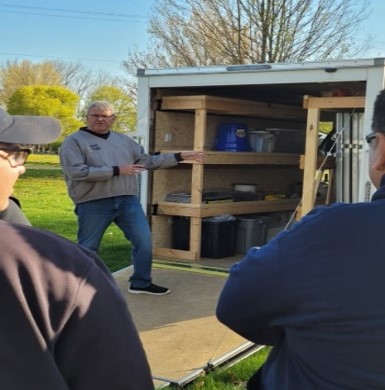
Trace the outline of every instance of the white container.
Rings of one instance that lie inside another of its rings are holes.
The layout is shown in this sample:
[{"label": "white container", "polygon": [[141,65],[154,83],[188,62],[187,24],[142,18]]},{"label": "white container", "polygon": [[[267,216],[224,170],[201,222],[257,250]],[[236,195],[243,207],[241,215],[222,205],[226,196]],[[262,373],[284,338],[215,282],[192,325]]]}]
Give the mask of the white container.
[{"label": "white container", "polygon": [[273,152],[275,148],[276,135],[267,131],[249,131],[249,137],[250,145],[253,151],[258,152]]}]

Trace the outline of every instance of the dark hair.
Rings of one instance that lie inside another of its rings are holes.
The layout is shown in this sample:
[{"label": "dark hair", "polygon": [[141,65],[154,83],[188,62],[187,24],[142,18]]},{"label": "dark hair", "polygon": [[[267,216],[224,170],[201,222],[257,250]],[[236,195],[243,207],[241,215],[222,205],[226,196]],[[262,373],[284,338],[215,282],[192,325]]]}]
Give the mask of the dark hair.
[{"label": "dark hair", "polygon": [[376,101],[375,99],[372,121],[372,131],[375,132],[380,132],[385,133],[385,90],[382,90],[377,96]]}]

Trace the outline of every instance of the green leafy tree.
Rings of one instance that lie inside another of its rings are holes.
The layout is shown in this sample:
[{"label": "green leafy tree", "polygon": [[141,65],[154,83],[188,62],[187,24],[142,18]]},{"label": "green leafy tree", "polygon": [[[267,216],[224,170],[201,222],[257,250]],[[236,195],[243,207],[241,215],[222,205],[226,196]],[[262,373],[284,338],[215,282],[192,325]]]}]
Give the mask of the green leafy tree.
[{"label": "green leafy tree", "polygon": [[[132,132],[136,130],[136,105],[133,98],[121,88],[110,85],[104,85],[94,90],[89,96],[86,102],[85,107],[89,106],[90,102],[102,100],[109,101],[115,108],[116,116],[116,120],[114,124],[114,130],[123,133]],[[82,114],[83,118],[85,118],[85,110]]]},{"label": "green leafy tree", "polygon": [[49,62],[34,64],[29,61],[25,60],[21,62],[13,61],[14,62],[8,61],[0,67],[0,104],[7,107],[10,96],[21,87],[31,85],[61,85],[61,76],[58,70],[54,64]]},{"label": "green leafy tree", "polygon": [[53,61],[44,61],[40,63],[33,63],[27,60],[20,61],[8,61],[0,65],[0,105],[7,106],[10,96],[18,89],[23,86],[32,85],[59,85],[65,87],[79,95],[82,100],[97,86],[101,86],[107,84],[121,86],[127,84],[123,78],[112,77],[108,74],[102,72],[95,74],[89,69],[79,62]]},{"label": "green leafy tree", "polygon": [[61,121],[63,131],[61,139],[79,128],[83,123],[74,117],[76,112],[79,100],[79,96],[67,89],[61,86],[32,85],[22,87],[15,91],[10,97],[7,109],[10,114],[17,115],[33,115],[52,116]]}]

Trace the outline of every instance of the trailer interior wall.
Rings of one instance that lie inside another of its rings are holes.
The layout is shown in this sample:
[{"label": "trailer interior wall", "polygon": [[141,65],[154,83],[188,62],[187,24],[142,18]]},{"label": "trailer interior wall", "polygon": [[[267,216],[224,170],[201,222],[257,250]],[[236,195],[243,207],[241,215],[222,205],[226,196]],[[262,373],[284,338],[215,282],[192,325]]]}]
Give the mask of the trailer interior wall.
[{"label": "trailer interior wall", "polygon": [[[373,59],[337,61],[291,64],[281,64],[223,67],[181,68],[163,69],[146,69],[138,72],[138,124],[137,135],[142,138],[146,150],[151,150],[150,142],[153,125],[154,114],[161,96],[177,94],[201,94],[257,100],[280,104],[286,104],[301,107],[304,95],[318,96],[322,93],[333,90],[349,90],[355,93],[363,93],[366,97],[365,112],[371,113],[375,97],[384,86],[384,58]],[[368,182],[367,147],[360,139],[359,144],[360,154],[364,153],[358,166],[359,178],[355,178],[354,191],[358,193],[356,200],[367,200],[373,191],[373,187],[368,190]],[[371,116],[365,115],[363,119],[363,135],[370,131]],[[141,200],[144,206],[148,202],[146,186],[142,186]],[[147,177],[143,174],[142,183],[147,183]]]},{"label": "trailer interior wall", "polygon": [[[140,71],[138,76],[138,127],[137,132],[146,150],[152,153],[162,150],[176,151],[196,148],[207,151],[213,151],[215,133],[225,117],[228,122],[243,121],[248,127],[285,129],[300,131],[305,138],[308,132],[307,125],[308,111],[304,106],[304,97],[336,96],[365,96],[364,108],[342,108],[330,107],[319,111],[319,120],[331,122],[341,135],[336,157],[335,192],[337,196],[334,200],[352,202],[369,200],[374,190],[368,176],[368,147],[363,141],[365,135],[371,131],[371,115],[375,98],[379,91],[384,88],[384,59],[373,59],[295,64],[273,64],[261,67],[255,66],[165,69]],[[242,164],[238,158],[228,163],[219,163],[218,156],[212,156],[213,162],[208,162],[200,168],[183,164],[175,168],[147,173],[142,176],[141,201],[146,212],[151,216],[154,244],[159,250],[157,255],[164,253],[172,257],[196,260],[200,255],[202,219],[204,215],[217,215],[219,208],[210,208],[203,212],[201,191],[205,189],[230,186],[233,182],[258,183],[263,190],[282,192],[305,177],[299,166],[284,163],[273,165],[250,162]],[[176,252],[171,248],[171,215],[191,216],[190,231],[190,249],[184,252]],[[167,193],[173,191],[187,191],[191,188],[192,193],[191,206],[187,208],[163,204]],[[213,99],[218,105],[230,98],[234,110],[195,110],[206,98]],[[261,209],[259,204],[241,209],[247,213],[279,210],[277,206],[267,205],[267,209]],[[235,205],[220,208],[223,213],[235,213]],[[262,115],[261,104],[269,110],[270,116]],[[188,109],[178,103],[181,99],[191,105]],[[298,157],[305,154],[305,146],[300,150],[296,150]],[[247,107],[257,107],[254,113],[243,109]],[[286,204],[281,210],[295,210]],[[285,132],[281,131],[278,137],[285,137]],[[294,140],[287,137],[287,145]],[[159,205],[160,215],[155,212]],[[166,101],[178,102],[170,105]],[[308,189],[302,188],[302,195]]]}]

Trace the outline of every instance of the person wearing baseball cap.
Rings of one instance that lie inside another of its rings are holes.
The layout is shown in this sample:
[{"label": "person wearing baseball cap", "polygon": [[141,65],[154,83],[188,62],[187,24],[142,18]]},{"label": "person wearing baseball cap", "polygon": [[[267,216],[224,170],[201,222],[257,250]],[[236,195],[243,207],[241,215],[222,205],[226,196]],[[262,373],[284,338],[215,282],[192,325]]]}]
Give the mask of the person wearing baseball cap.
[{"label": "person wearing baseball cap", "polygon": [[0,377],[1,389],[32,389],[49,390],[82,389],[103,390],[107,389],[150,390],[154,388],[150,370],[144,350],[126,303],[107,267],[94,253],[53,233],[17,223],[10,223],[4,220],[4,214],[10,205],[9,197],[18,178],[25,170],[24,164],[30,152],[27,146],[53,142],[60,134],[60,123],[54,117],[12,116],[0,108],[0,211],[3,215],[0,219],[0,305],[2,313],[0,324],[0,358],[1,364]]},{"label": "person wearing baseball cap", "polygon": [[56,118],[44,116],[10,115],[2,108],[0,108],[0,161],[0,167],[2,182],[0,193],[0,219],[10,222],[31,225],[30,222],[21,210],[20,204],[17,199],[11,196],[13,191],[13,185],[21,174],[25,172],[24,164],[31,151],[30,146],[34,145],[51,143],[57,139],[61,133],[61,127],[60,123]]}]

